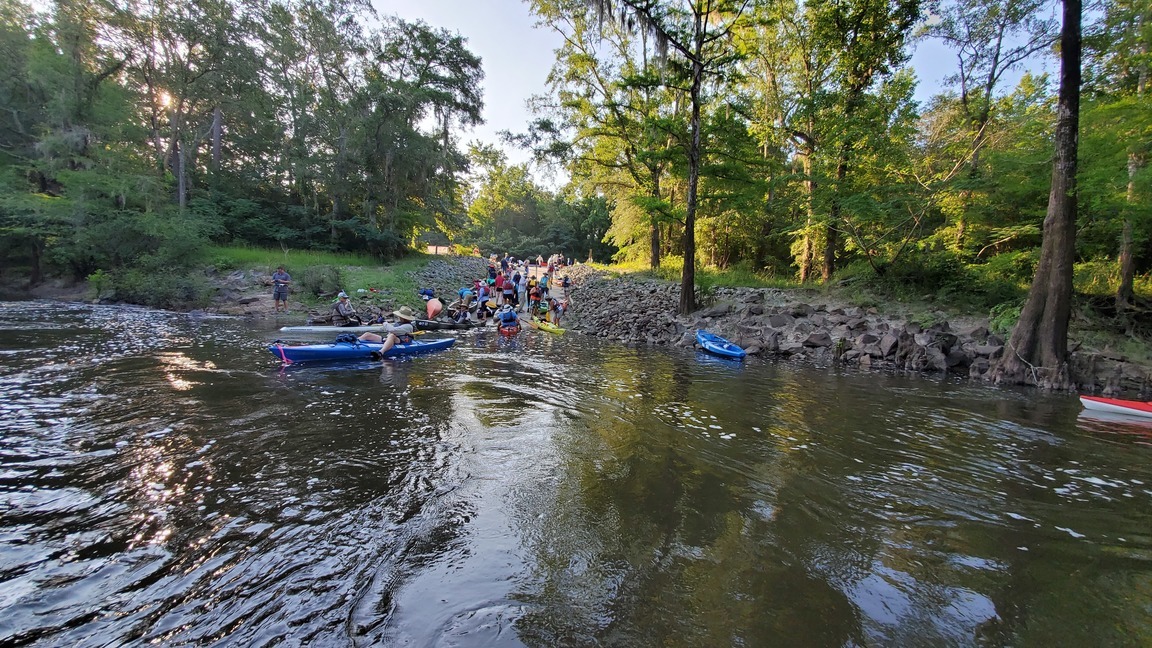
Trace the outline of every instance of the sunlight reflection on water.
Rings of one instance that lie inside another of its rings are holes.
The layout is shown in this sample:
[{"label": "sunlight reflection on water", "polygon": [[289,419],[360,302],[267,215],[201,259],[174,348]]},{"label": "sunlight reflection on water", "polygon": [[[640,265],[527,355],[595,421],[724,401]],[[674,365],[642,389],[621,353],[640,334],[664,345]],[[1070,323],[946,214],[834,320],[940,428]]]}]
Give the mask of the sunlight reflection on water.
[{"label": "sunlight reflection on water", "polygon": [[1152,574],[1152,449],[1118,423],[1081,421],[1075,399],[891,374],[812,369],[754,359],[736,364],[680,349],[625,348],[584,336],[525,332],[510,341],[487,330],[462,332],[452,350],[420,358],[281,367],[263,347],[278,334],[237,319],[202,318],[136,308],[25,302],[0,307],[0,643],[320,644],[657,645],[813,645],[1139,644],[1150,635],[1148,575]]}]

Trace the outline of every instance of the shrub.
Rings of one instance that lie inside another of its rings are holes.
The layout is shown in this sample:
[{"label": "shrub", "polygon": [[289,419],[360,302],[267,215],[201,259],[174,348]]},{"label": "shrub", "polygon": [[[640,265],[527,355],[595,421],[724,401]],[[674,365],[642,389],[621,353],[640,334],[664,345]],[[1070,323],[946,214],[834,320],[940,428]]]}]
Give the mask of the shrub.
[{"label": "shrub", "polygon": [[1018,321],[1023,307],[1023,301],[1017,301],[998,304],[990,309],[989,329],[994,333],[1001,334],[1005,334],[1009,333]]},{"label": "shrub", "polygon": [[1119,271],[1118,264],[1111,260],[1095,260],[1074,264],[1074,278],[1073,282],[1076,290],[1082,293],[1097,295],[1110,295],[1116,292],[1119,285]]},{"label": "shrub", "polygon": [[880,293],[903,299],[917,299],[925,295],[933,295],[940,299],[947,299],[959,294],[972,292],[973,276],[955,253],[944,251],[929,251],[914,249],[906,252],[891,263],[880,267],[879,271],[867,271],[868,266],[859,262],[837,275],[842,280],[854,278]]},{"label": "shrub", "polygon": [[135,268],[122,271],[115,275],[115,297],[123,301],[160,308],[194,308],[207,306],[211,301],[214,288],[204,279],[193,274],[159,273]]},{"label": "shrub", "polygon": [[1002,253],[989,258],[985,263],[971,266],[974,271],[981,275],[987,280],[997,280],[1013,282],[1020,285],[1027,286],[1034,276],[1039,257],[1039,249],[1029,249]]},{"label": "shrub", "polygon": [[113,288],[113,277],[100,268],[87,276],[90,293],[93,299],[101,299],[111,295]]},{"label": "shrub", "polygon": [[340,268],[328,265],[307,266],[303,271],[300,280],[300,285],[306,292],[315,296],[330,295],[344,289],[344,277]]}]

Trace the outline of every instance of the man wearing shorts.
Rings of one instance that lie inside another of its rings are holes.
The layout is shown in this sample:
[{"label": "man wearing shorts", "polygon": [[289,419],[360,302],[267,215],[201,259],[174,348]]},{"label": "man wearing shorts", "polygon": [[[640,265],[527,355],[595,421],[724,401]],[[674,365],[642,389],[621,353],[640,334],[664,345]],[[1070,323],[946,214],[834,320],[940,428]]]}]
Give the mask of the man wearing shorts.
[{"label": "man wearing shorts", "polygon": [[279,266],[276,271],[272,276],[272,280],[274,288],[273,294],[275,305],[275,311],[287,310],[288,287],[291,282],[291,278],[283,266]]}]

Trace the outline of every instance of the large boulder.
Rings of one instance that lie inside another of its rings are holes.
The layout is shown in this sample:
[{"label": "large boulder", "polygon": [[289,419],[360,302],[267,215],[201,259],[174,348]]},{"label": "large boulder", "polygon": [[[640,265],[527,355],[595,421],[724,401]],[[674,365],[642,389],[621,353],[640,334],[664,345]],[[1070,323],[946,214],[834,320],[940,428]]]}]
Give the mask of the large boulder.
[{"label": "large boulder", "polygon": [[806,347],[817,348],[830,347],[834,342],[830,334],[825,331],[815,331],[806,338],[802,344]]}]

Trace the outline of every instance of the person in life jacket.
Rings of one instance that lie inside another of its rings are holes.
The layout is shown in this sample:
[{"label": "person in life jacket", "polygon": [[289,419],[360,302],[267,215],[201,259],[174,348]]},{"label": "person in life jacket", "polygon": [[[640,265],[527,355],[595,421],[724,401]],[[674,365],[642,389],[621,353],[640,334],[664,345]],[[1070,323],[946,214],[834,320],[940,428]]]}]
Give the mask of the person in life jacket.
[{"label": "person in life jacket", "polygon": [[560,320],[566,309],[567,304],[558,300],[556,297],[552,296],[545,299],[542,303],[541,309],[543,310],[546,304],[548,310],[546,315],[546,319],[556,326],[560,326]]},{"label": "person in life jacket", "polygon": [[384,342],[380,354],[386,353],[397,343],[406,344],[412,342],[414,334],[414,323],[418,318],[416,313],[410,307],[404,306],[393,313],[398,323],[385,325],[386,337],[370,332],[366,332],[357,339],[363,341],[377,343]]},{"label": "person in life jacket", "polygon": [[426,313],[429,319],[435,319],[443,310],[443,304],[435,295],[434,289],[430,288],[425,288],[418,291],[420,295],[425,302]]},{"label": "person in life jacket", "polygon": [[349,296],[344,291],[340,291],[338,295],[338,300],[332,307],[330,311],[331,315],[331,323],[335,326],[356,326],[361,325],[362,321],[354,306],[350,303]]},{"label": "person in life jacket", "polygon": [[510,304],[506,304],[499,309],[497,316],[497,322],[499,327],[504,330],[514,330],[518,331],[520,328],[520,322],[517,314]]},{"label": "person in life jacket", "polygon": [[534,317],[540,305],[541,295],[540,289],[538,285],[530,285],[528,293],[528,308],[527,312]]}]

